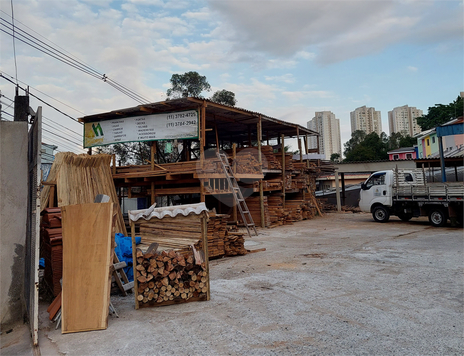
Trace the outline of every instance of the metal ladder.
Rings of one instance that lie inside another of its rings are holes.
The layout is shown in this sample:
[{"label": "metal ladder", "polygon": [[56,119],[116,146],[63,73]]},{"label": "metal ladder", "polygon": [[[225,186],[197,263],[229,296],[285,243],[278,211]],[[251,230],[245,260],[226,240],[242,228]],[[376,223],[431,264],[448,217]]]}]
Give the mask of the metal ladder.
[{"label": "metal ladder", "polygon": [[217,152],[217,156],[221,163],[227,180],[229,185],[232,189],[233,197],[241,215],[242,219],[250,237],[251,237],[250,227],[253,229],[256,236],[258,235],[254,222],[247,206],[244,198],[233,173],[228,161],[227,155],[223,153]]}]

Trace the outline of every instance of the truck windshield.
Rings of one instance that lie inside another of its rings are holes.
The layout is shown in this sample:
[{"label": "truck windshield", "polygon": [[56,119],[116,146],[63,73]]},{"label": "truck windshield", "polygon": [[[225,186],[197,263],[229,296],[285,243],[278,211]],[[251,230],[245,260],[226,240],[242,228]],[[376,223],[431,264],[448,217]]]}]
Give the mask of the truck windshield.
[{"label": "truck windshield", "polygon": [[366,190],[371,188],[372,186],[377,185],[384,185],[385,183],[385,177],[386,173],[384,172],[382,173],[377,173],[372,175],[365,184]]}]

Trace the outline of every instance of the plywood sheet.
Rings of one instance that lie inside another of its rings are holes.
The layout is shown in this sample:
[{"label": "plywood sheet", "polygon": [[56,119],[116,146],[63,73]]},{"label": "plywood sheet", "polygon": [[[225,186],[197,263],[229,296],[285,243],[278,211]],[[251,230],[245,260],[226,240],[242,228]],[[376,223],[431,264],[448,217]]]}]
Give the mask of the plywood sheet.
[{"label": "plywood sheet", "polygon": [[110,268],[112,261],[112,237],[113,203],[103,203],[95,204],[86,204],[62,206],[63,252],[62,316],[62,333],[107,329],[111,281]]}]

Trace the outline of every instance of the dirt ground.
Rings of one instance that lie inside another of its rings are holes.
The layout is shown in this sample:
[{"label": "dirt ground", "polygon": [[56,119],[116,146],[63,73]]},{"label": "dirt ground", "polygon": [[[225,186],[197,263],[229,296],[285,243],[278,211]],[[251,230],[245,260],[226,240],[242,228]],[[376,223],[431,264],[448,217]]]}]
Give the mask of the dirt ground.
[{"label": "dirt ground", "polygon": [[267,251],[211,261],[211,301],[135,310],[133,296],[111,298],[120,318],[110,316],[107,330],[63,335],[48,321],[45,304],[41,306],[40,350],[42,355],[333,355],[463,355],[463,319],[463,228],[434,228],[424,219],[415,219],[407,224],[393,217],[387,224],[375,223],[369,214],[331,213],[314,219],[272,229],[261,229],[259,236],[249,239],[245,245],[250,249],[266,248]]}]

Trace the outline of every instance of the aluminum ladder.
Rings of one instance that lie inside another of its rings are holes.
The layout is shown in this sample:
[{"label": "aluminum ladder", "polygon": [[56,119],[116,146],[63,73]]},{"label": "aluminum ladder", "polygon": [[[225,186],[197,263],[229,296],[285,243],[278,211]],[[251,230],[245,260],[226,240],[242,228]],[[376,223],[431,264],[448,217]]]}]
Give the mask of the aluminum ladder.
[{"label": "aluminum ladder", "polygon": [[250,237],[251,237],[250,227],[252,228],[256,236],[258,235],[255,225],[239,186],[231,168],[229,164],[227,155],[224,153],[217,152],[217,156],[221,163],[227,180],[229,185],[232,189],[233,197],[241,215],[242,219]]}]

